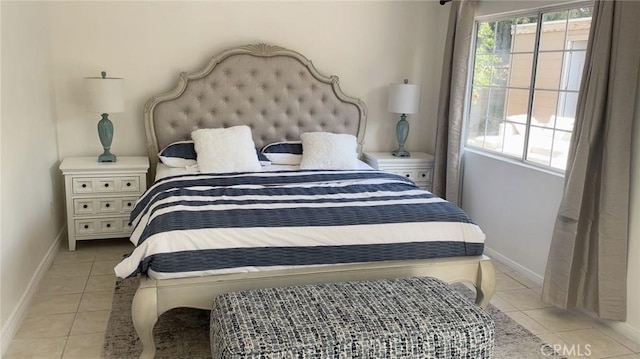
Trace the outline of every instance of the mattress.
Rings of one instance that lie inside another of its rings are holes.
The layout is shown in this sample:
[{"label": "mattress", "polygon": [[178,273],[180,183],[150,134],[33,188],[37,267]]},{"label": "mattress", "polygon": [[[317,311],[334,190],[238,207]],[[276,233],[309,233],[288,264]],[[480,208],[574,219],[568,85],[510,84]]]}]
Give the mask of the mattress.
[{"label": "mattress", "polygon": [[484,235],[477,225],[458,207],[417,187],[405,177],[374,170],[326,171],[275,171],[215,175],[194,173],[163,178],[155,182],[138,201],[131,214],[134,229],[130,239],[136,246],[132,254],[115,267],[116,275],[122,278],[142,274],[157,279],[210,275],[309,266],[480,255],[483,251]]}]

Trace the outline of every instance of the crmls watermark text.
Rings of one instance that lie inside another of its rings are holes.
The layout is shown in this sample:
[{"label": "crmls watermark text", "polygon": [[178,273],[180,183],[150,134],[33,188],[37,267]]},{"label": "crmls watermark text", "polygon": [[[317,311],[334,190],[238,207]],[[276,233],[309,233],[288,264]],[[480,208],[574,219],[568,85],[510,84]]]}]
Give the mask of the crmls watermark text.
[{"label": "crmls watermark text", "polygon": [[549,344],[541,347],[541,353],[545,356],[559,355],[563,356],[578,357],[590,357],[592,353],[591,348],[591,344],[579,345],[555,344]]}]

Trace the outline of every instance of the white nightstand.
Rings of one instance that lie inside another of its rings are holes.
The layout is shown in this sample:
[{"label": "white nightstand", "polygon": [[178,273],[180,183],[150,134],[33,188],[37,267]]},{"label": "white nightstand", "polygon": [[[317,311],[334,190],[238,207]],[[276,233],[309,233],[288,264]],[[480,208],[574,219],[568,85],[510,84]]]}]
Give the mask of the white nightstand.
[{"label": "white nightstand", "polygon": [[409,157],[395,157],[390,152],[365,152],[362,159],[373,168],[401,175],[411,179],[418,186],[431,192],[432,177],[434,158],[432,155],[422,152],[411,152]]},{"label": "white nightstand", "polygon": [[114,238],[129,237],[132,229],[129,220],[129,215],[137,199],[146,189],[146,174],[149,167],[148,157],[139,156],[119,156],[116,162],[101,163],[97,162],[97,157],[68,157],[62,161],[60,168],[65,178],[65,186],[69,250],[74,252],[77,240],[88,240],[102,238]]}]

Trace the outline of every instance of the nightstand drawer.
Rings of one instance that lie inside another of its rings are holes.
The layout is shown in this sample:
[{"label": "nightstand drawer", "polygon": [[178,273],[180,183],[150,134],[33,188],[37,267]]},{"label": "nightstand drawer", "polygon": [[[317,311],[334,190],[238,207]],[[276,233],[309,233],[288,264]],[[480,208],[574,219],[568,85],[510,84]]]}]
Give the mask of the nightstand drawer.
[{"label": "nightstand drawer", "polygon": [[95,224],[94,220],[90,219],[86,219],[88,220],[75,220],[75,234],[78,235],[91,235],[97,233],[96,231]]},{"label": "nightstand drawer", "polygon": [[81,215],[120,214],[125,214],[130,213],[138,197],[126,197],[122,198],[116,197],[106,197],[104,198],[77,198],[73,199],[74,209],[74,215],[83,216]]},{"label": "nightstand drawer", "polygon": [[117,204],[118,203],[117,199],[113,198],[104,198],[102,199],[98,199],[97,202],[98,204],[96,208],[97,208],[97,213],[100,214],[111,214],[118,213],[118,209]]},{"label": "nightstand drawer", "polygon": [[[81,219],[75,220],[75,234],[79,236],[88,236],[102,234],[124,233],[131,232],[128,225],[128,219],[120,217],[113,217],[111,218],[105,218]],[[126,228],[122,225],[127,225]]]},{"label": "nightstand drawer", "polygon": [[105,219],[101,219],[97,220],[97,228],[99,229],[100,233],[111,233],[123,231],[121,226],[122,220],[119,218],[107,218]]},{"label": "nightstand drawer", "polygon": [[140,181],[139,177],[117,177],[115,178],[100,178],[95,180],[94,185],[96,192],[105,193],[114,192],[140,192]]},{"label": "nightstand drawer", "polygon": [[140,192],[140,177],[116,177],[114,178],[73,178],[72,182],[73,194],[79,194],[103,193],[134,192]]},{"label": "nightstand drawer", "polygon": [[94,191],[97,193],[107,193],[116,192],[116,180],[112,178],[97,178],[99,179],[94,179]]},{"label": "nightstand drawer", "polygon": [[116,181],[116,185],[119,192],[139,192],[140,190],[140,178],[138,177],[121,177],[123,178],[118,178]]},{"label": "nightstand drawer", "polygon": [[417,173],[416,171],[406,170],[387,169],[383,169],[384,171],[396,174],[409,179],[414,180],[416,179]]},{"label": "nightstand drawer", "polygon": [[414,181],[426,181],[431,182],[433,170],[430,168],[428,169],[424,169],[417,171],[416,178]]},{"label": "nightstand drawer", "polygon": [[75,194],[92,193],[94,192],[93,185],[93,179],[91,178],[74,178],[72,179],[72,183],[73,193]]},{"label": "nightstand drawer", "polygon": [[422,181],[422,182],[431,180],[431,169],[421,170],[406,170],[388,169],[384,169],[385,171],[400,175],[406,178],[410,179],[415,182]]},{"label": "nightstand drawer", "polygon": [[127,197],[119,199],[120,203],[120,213],[130,213],[134,206],[136,202],[138,197]]},{"label": "nightstand drawer", "polygon": [[121,219],[121,226],[124,232],[126,232],[130,234],[133,228],[132,224],[129,220],[129,218],[124,218],[126,219]]},{"label": "nightstand drawer", "polygon": [[74,199],[73,202],[74,210],[74,214],[77,215],[88,215],[95,214],[96,210],[95,206],[94,199]]}]

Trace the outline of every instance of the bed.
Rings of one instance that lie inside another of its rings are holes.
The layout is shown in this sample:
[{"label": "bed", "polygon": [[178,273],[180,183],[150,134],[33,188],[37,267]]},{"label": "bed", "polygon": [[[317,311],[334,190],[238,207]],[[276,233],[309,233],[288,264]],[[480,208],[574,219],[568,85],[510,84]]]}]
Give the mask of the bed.
[{"label": "bed", "polygon": [[[437,223],[418,223],[402,234],[411,237],[437,237],[463,234],[475,240],[451,238],[452,250],[440,257],[415,254],[430,251],[432,244],[430,240],[409,242],[399,257],[389,257],[387,243],[360,244],[364,237],[380,241],[381,234],[404,231],[408,224],[396,218],[416,216],[415,209],[427,202],[434,208],[456,207],[425,191],[420,190],[401,176],[361,168],[348,170],[294,170],[273,168],[268,171],[233,173],[168,172],[158,160],[158,151],[176,142],[190,141],[192,132],[198,129],[248,127],[257,150],[271,143],[299,141],[303,133],[318,132],[350,135],[355,138],[357,152],[361,152],[366,125],[366,107],[362,101],[346,96],[340,89],[338,77],[322,75],[307,58],[297,52],[265,44],[256,44],[229,49],[212,58],[201,71],[181,74],[178,84],[173,90],[150,99],[145,106],[144,112],[151,166],[149,191],[139,199],[133,212],[134,228],[132,239],[137,249],[115,268],[120,277],[140,275],[140,285],[132,303],[132,318],[143,347],[142,358],[152,358],[155,352],[153,328],[159,316],[168,310],[179,307],[210,309],[214,298],[222,293],[251,289],[331,282],[415,276],[433,276],[448,282],[469,282],[476,287],[476,304],[487,306],[495,287],[495,275],[490,259],[482,254],[483,236],[467,218],[459,221],[464,230],[441,229]],[[175,256],[190,251],[189,245],[181,248],[182,236],[194,242],[203,242],[222,233],[234,235],[262,250],[254,253],[216,245],[198,251],[199,258]],[[329,228],[323,233],[324,222],[311,223],[323,209],[325,197],[356,197],[360,204],[352,204],[364,213],[363,222],[353,227],[348,204],[332,207],[330,211],[339,228]],[[264,224],[254,224],[255,218],[270,217],[273,206],[283,206],[289,227],[269,241],[283,241],[272,248],[247,228],[254,227],[267,234]],[[289,245],[292,237],[306,237],[310,231],[321,233],[332,244],[349,236],[364,254],[345,251],[338,245],[319,244],[310,238],[306,246]],[[179,208],[175,218],[152,226],[153,211],[163,205],[155,203],[168,192],[180,193],[180,199],[171,203]],[[201,215],[186,206],[201,206],[204,196],[217,203],[206,204],[212,212],[232,205],[235,215]],[[281,263],[282,247],[294,247],[308,253],[292,263]],[[226,224],[221,229],[193,228],[186,224],[195,217]],[[243,258],[253,258],[257,263],[208,266],[212,263],[220,263],[232,252]],[[319,262],[317,253],[326,251],[326,258],[344,258],[334,262]],[[252,199],[241,204],[226,202],[234,195]],[[313,203],[292,208],[290,197]],[[362,205],[372,196],[378,196],[375,203],[387,201],[379,205]],[[170,241],[154,246],[164,234]],[[318,204],[311,194],[324,198]],[[364,233],[350,227],[369,228]],[[281,202],[259,203],[274,198]],[[163,172],[154,183],[158,169]],[[269,212],[258,206],[269,206]]]}]

